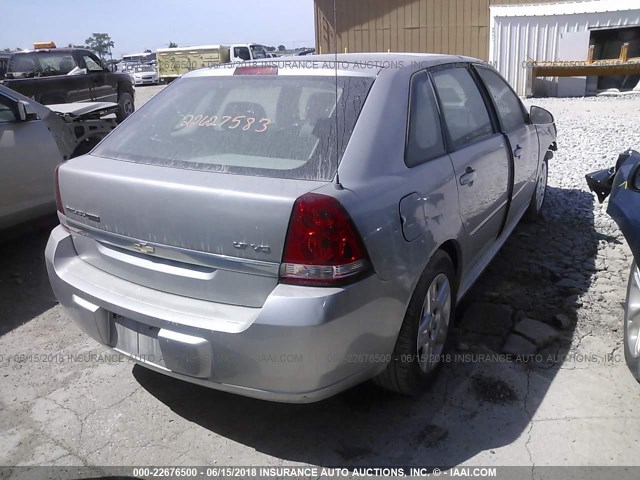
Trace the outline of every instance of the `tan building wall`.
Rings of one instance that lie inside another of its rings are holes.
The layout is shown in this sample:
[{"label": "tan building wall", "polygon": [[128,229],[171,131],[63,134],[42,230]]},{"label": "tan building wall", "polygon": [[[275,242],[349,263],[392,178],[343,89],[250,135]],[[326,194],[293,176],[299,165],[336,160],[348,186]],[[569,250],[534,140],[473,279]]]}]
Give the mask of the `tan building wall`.
[{"label": "tan building wall", "polygon": [[[335,0],[337,27],[334,23],[334,0],[315,0],[316,40],[316,50],[320,53],[334,53],[337,49],[338,53],[351,52],[417,52],[462,54],[487,60],[489,52],[489,5],[545,3],[557,3],[564,0]],[[334,28],[337,33],[334,39]]]}]

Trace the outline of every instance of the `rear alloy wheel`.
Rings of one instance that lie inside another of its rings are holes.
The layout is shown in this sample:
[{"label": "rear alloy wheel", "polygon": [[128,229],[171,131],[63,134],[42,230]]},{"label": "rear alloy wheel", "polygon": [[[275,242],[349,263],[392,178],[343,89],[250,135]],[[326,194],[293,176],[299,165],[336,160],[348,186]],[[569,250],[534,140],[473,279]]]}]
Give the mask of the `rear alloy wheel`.
[{"label": "rear alloy wheel", "polygon": [[624,322],[624,347],[625,359],[628,366],[634,377],[640,382],[640,270],[635,260],[632,265],[628,285]]},{"label": "rear alloy wheel", "polygon": [[415,395],[430,385],[439,371],[447,343],[449,329],[451,324],[456,303],[454,280],[455,274],[453,265],[448,255],[440,250],[435,253],[421,277],[411,299],[397,339],[392,358],[385,371],[373,379],[375,383],[388,390],[407,395]]},{"label": "rear alloy wheel", "polygon": [[540,174],[537,182],[535,190],[531,199],[531,202],[525,214],[526,221],[534,221],[540,218],[546,197],[548,178],[548,161],[545,159],[542,163],[540,170]]},{"label": "rear alloy wheel", "polygon": [[125,119],[134,112],[135,108],[133,98],[131,94],[127,92],[121,92],[118,97],[118,108],[116,113],[116,117],[119,123]]},{"label": "rear alloy wheel", "polygon": [[417,358],[419,367],[423,373],[429,374],[436,369],[444,349],[448,333],[451,314],[451,284],[446,274],[440,272],[430,284],[424,303],[418,328],[417,343]]}]

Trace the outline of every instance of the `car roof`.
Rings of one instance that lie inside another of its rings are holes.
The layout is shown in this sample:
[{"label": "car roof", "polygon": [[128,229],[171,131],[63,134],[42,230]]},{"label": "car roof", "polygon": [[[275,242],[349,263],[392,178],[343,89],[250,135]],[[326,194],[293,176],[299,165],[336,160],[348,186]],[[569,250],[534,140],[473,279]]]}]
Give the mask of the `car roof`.
[{"label": "car roof", "polygon": [[[307,56],[294,55],[248,61],[234,66],[235,68],[245,66],[258,66],[265,64],[292,69],[314,71],[316,75],[321,75],[338,69],[339,75],[350,75],[375,77],[384,70],[418,71],[433,66],[450,63],[465,62],[482,63],[482,61],[475,58],[463,56],[440,54],[406,53],[352,53],[350,54],[327,54]],[[197,70],[187,73],[184,77],[233,75],[233,68],[221,68],[215,66]]]}]

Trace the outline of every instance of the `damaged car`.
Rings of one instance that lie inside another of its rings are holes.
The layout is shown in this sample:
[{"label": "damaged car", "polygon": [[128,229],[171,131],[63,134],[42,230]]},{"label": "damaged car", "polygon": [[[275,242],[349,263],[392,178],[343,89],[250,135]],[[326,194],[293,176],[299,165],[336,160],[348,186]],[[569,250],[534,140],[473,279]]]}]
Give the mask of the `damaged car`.
[{"label": "damaged car", "polygon": [[619,155],[615,167],[590,173],[586,177],[589,187],[597,196],[601,203],[610,196],[607,212],[619,226],[629,245],[633,254],[633,259],[630,270],[625,306],[624,323],[624,350],[626,363],[634,377],[640,382],[640,271],[638,265],[640,257],[640,204],[640,152],[629,150]]},{"label": "damaged car", "polygon": [[[54,171],[59,164],[71,158],[87,153],[117,125],[113,115],[117,109],[117,104],[105,102],[89,103],[78,103],[44,106],[0,84],[0,231],[55,212]],[[102,118],[109,115],[113,118]]]},{"label": "damaged car", "polygon": [[128,74],[111,72],[94,53],[86,49],[78,48],[56,48],[54,42],[34,43],[34,49],[10,54],[2,84],[44,105],[80,102],[95,102],[99,101],[114,102],[118,103],[117,118],[121,122],[135,110],[135,92],[132,80]]},{"label": "damaged car", "polygon": [[[45,255],[53,292],[67,312],[90,337],[150,369],[199,385],[263,399],[286,402],[316,402],[371,378],[380,386],[401,394],[416,395],[434,379],[442,360],[455,308],[522,218],[540,218],[545,198],[549,160],[557,146],[553,114],[535,105],[529,111],[498,72],[476,59],[446,55],[358,54],[320,57],[310,65],[293,65],[285,59],[189,72],[166,88],[85,156],[67,162],[57,170],[59,226],[51,233]],[[363,72],[361,65],[379,65]]]}]

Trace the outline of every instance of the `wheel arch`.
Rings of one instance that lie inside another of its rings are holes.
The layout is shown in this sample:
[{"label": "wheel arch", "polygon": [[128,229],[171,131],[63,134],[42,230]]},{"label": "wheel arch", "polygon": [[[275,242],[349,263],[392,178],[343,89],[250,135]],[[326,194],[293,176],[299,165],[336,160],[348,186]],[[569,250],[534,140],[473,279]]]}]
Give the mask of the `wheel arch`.
[{"label": "wheel arch", "polygon": [[132,95],[133,98],[134,94],[134,86],[133,82],[131,82],[121,81],[123,80],[119,81],[117,87],[117,92],[119,96],[122,93],[128,93]]},{"label": "wheel arch", "polygon": [[462,268],[462,250],[460,245],[455,239],[451,239],[446,241],[439,246],[437,250],[441,250],[445,252],[449,257],[453,265],[455,273],[455,284],[456,292],[459,288],[461,279]]}]

